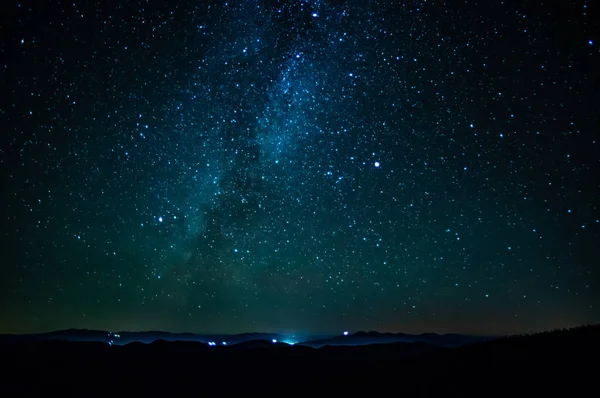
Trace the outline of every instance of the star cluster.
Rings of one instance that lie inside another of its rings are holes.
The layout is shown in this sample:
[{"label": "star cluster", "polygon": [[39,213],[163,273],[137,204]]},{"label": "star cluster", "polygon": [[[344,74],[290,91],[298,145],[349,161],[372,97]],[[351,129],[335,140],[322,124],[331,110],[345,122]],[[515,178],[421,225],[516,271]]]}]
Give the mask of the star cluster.
[{"label": "star cluster", "polygon": [[0,143],[3,210],[0,291],[0,331],[36,331],[72,327],[130,330],[154,329],[205,332],[281,331],[324,332],[355,329],[425,332],[509,333],[598,322],[598,244],[600,236],[598,91],[600,64],[597,12],[590,3],[566,2],[561,6],[484,2],[455,5],[440,1],[199,1],[49,2],[42,6],[24,2],[6,6],[6,21],[0,28],[2,137]]}]

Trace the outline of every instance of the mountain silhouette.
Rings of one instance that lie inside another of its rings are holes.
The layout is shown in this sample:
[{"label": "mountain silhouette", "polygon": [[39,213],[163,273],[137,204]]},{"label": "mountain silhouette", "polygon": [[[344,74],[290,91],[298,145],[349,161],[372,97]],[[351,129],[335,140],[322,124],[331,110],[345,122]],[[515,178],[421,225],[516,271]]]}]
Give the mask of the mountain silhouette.
[{"label": "mountain silhouette", "polygon": [[[589,326],[568,330],[559,330],[546,333],[498,338],[450,347],[424,342],[399,342],[356,345],[326,345],[316,349],[305,345],[291,345],[263,339],[248,340],[239,344],[211,346],[203,342],[155,340],[151,343],[133,342],[128,344],[111,346],[105,342],[71,341],[51,339],[11,343],[3,338],[0,349],[0,392],[4,397],[14,393],[37,396],[41,393],[107,396],[119,391],[131,391],[148,396],[239,393],[312,393],[316,391],[355,394],[363,390],[376,395],[392,392],[409,395],[493,396],[522,395],[527,396],[558,395],[579,396],[595,389],[592,359],[600,355],[600,326]],[[417,335],[366,332],[333,338],[375,339],[381,341],[387,338],[417,338],[438,339],[447,335]],[[89,335],[88,331],[71,331],[50,334],[48,336]],[[451,340],[461,335],[451,335]]]}]

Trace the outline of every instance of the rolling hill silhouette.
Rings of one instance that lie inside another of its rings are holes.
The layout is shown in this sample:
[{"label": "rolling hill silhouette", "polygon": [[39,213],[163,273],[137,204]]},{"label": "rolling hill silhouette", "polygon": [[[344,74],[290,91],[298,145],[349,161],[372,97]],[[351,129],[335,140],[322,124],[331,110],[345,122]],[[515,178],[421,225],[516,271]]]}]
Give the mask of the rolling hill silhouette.
[{"label": "rolling hill silhouette", "polygon": [[[134,342],[127,344],[110,346],[105,342],[32,339],[28,341],[0,339],[0,394],[45,394],[108,395],[126,391],[153,396],[180,394],[269,393],[343,393],[431,395],[490,396],[560,394],[572,396],[592,391],[596,380],[593,360],[600,354],[600,325],[531,335],[506,337],[455,346],[428,343],[423,341],[364,344],[354,346],[329,344],[314,348],[308,345],[277,343],[265,339],[247,340],[238,344],[215,346],[200,342],[156,340],[151,343]],[[360,339],[407,337],[369,332],[345,336]],[[456,343],[458,337],[445,335],[449,343]],[[425,339],[439,338],[433,335],[419,335]]]},{"label": "rolling hill silhouette", "polygon": [[334,346],[346,346],[394,343],[425,343],[438,346],[448,347],[452,347],[494,339],[491,337],[474,336],[454,334],[445,334],[441,335],[432,333],[415,335],[400,333],[381,333],[372,331],[370,332],[359,332],[349,335],[343,335],[325,339],[306,341],[298,344],[305,345],[316,348],[329,345]]},{"label": "rolling hill silhouette", "polygon": [[4,343],[56,341],[55,340],[78,342],[107,342],[111,340],[114,345],[124,345],[134,342],[151,343],[158,340],[162,340],[171,342],[180,341],[208,343],[212,342],[216,345],[231,345],[254,341],[279,342],[290,342],[315,348],[330,345],[362,345],[405,342],[410,343],[418,342],[447,347],[457,346],[491,339],[494,337],[486,337],[451,334],[439,335],[434,333],[415,335],[400,333],[358,332],[350,335],[322,336],[307,336],[300,339],[277,333],[245,333],[233,335],[219,334],[174,333],[157,331],[131,332],[124,331],[115,332],[81,329],[68,329],[38,334],[26,334],[20,335],[8,334],[0,335],[0,344]]}]

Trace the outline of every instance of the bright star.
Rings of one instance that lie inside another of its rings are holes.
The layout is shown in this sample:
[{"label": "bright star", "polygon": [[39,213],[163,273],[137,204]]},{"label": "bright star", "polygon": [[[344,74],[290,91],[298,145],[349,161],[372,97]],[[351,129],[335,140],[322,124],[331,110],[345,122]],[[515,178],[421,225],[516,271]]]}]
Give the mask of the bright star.
[{"label": "bright star", "polygon": [[375,167],[378,168],[380,167],[380,163],[379,161],[375,161],[374,164]]}]

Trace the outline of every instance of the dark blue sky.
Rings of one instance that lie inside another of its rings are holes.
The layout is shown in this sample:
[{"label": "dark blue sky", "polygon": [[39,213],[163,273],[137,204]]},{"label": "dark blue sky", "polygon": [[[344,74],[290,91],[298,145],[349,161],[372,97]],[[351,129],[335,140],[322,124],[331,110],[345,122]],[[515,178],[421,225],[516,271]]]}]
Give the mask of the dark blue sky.
[{"label": "dark blue sky", "polygon": [[473,2],[460,6],[440,1],[315,1],[150,2],[24,2],[4,5],[0,36],[0,157],[3,255],[0,273],[0,332],[27,332],[76,327],[120,330],[337,332],[348,329],[417,332],[511,333],[600,322],[598,248],[600,240],[599,123],[600,46],[598,4],[577,1],[537,7],[529,2]]}]

